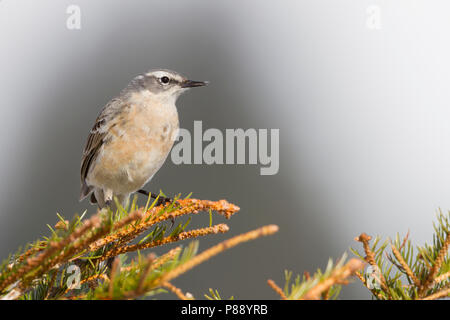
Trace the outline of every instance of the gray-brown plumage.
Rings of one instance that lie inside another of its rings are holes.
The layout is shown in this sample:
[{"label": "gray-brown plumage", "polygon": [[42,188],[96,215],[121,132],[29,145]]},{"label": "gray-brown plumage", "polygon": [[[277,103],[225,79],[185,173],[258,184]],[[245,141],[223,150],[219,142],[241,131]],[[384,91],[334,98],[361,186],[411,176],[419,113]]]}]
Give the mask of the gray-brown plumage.
[{"label": "gray-brown plumage", "polygon": [[81,190],[80,201],[91,194],[91,202],[96,203],[102,208],[110,204],[115,196],[124,206],[128,200],[130,195],[142,188],[162,166],[177,136],[179,126],[177,110],[175,104],[179,95],[191,87],[204,86],[206,82],[188,80],[179,74],[169,70],[152,70],[133,79],[127,87],[121,92],[119,96],[111,100],[102,110],[89,134],[83,153],[81,167]]}]

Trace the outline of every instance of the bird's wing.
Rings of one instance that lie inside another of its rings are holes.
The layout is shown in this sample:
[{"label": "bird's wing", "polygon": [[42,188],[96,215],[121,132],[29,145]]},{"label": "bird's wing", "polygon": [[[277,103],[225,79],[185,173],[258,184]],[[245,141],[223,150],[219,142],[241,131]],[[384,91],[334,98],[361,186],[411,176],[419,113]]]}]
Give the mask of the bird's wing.
[{"label": "bird's wing", "polygon": [[118,99],[113,99],[105,106],[97,118],[93,127],[90,131],[83,153],[81,164],[81,188],[80,201],[89,195],[92,190],[91,186],[87,185],[86,178],[93,163],[94,163],[100,149],[106,141],[109,127],[111,126],[111,120],[122,108],[122,102]]}]

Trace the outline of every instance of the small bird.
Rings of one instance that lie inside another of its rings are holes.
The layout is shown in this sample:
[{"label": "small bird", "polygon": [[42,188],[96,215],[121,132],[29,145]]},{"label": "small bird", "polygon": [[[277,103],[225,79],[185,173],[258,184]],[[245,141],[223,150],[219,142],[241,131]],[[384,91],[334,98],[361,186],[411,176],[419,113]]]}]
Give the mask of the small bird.
[{"label": "small bird", "polygon": [[162,166],[178,135],[179,124],[176,100],[182,93],[193,87],[205,86],[208,82],[189,80],[176,72],[164,69],[158,69],[136,76],[118,96],[109,101],[100,113],[89,135],[83,153],[81,164],[81,190],[80,201],[91,195],[90,199],[93,204],[97,203],[100,208],[111,207],[115,196],[124,207],[128,202],[131,193],[138,192],[149,194],[142,187],[151,180],[154,175]]}]

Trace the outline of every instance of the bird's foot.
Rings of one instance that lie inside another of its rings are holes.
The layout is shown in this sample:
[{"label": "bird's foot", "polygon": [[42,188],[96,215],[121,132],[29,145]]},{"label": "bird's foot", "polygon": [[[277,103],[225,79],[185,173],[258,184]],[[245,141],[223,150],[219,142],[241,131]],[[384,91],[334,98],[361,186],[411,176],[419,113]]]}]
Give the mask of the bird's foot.
[{"label": "bird's foot", "polygon": [[168,197],[160,196],[157,198],[157,202],[156,204],[157,206],[166,204],[167,203],[172,203],[173,201],[173,199]]},{"label": "bird's foot", "polygon": [[[159,194],[159,198],[156,194],[150,193],[148,191],[141,189],[136,192],[143,194],[152,198],[157,199],[156,206],[162,205],[168,203],[172,203],[174,200],[171,198],[160,195]],[[172,229],[175,223],[175,218],[174,216],[170,216],[171,224],[169,231]]]},{"label": "bird's foot", "polygon": [[147,196],[149,196],[154,199],[157,199],[156,206],[162,205],[168,203],[172,203],[174,199],[160,195],[159,196],[155,193],[151,193],[145,190],[141,189],[136,192],[143,194]]}]

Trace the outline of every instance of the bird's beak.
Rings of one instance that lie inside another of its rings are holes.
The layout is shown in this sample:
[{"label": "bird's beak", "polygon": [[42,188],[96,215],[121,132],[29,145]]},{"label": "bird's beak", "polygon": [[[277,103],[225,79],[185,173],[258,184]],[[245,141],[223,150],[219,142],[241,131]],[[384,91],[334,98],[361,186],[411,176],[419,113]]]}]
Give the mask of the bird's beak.
[{"label": "bird's beak", "polygon": [[182,82],[181,85],[182,88],[187,88],[198,87],[205,86],[210,82],[206,81],[200,81],[186,80]]}]

